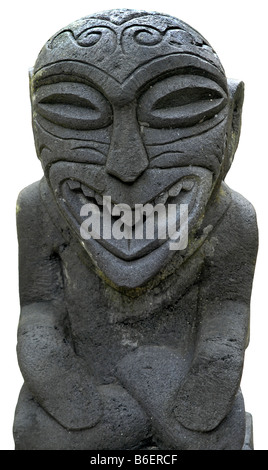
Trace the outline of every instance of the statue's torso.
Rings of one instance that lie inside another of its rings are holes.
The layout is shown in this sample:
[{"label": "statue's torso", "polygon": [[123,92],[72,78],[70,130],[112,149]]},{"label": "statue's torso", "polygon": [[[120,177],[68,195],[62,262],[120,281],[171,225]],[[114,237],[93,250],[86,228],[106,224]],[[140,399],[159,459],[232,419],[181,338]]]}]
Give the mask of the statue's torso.
[{"label": "statue's torso", "polygon": [[[117,363],[127,354],[142,346],[156,346],[165,347],[177,350],[187,362],[191,359],[195,341],[195,332],[198,319],[197,309],[198,303],[198,286],[193,285],[181,295],[179,288],[183,281],[174,274],[172,281],[174,285],[174,292],[167,294],[161,285],[135,299],[130,298],[117,292],[103,281],[79,259],[78,255],[69,247],[61,254],[63,269],[64,298],[70,322],[71,334],[77,354],[85,360],[100,383],[108,383],[114,380],[114,371]],[[193,273],[192,285],[199,270],[197,266]],[[157,309],[152,302],[153,297],[156,301]],[[172,298],[168,302],[168,294]],[[179,287],[176,293],[176,283]]]}]

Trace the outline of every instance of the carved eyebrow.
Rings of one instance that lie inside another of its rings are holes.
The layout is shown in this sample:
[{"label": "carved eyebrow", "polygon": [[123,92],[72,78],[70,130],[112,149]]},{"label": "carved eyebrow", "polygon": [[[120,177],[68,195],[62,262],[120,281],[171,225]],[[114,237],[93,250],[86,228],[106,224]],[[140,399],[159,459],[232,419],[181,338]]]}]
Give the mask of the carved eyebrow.
[{"label": "carved eyebrow", "polygon": [[62,82],[73,83],[80,83],[86,85],[92,86],[94,88],[98,90],[98,88],[95,82],[88,77],[80,75],[78,75],[75,73],[60,72],[58,73],[54,73],[50,75],[43,77],[42,76],[37,78],[33,76],[33,91],[35,92],[41,87],[46,85],[50,85],[57,84]]},{"label": "carved eyebrow", "polygon": [[107,82],[107,77],[115,85],[120,85],[118,81],[106,70],[104,70],[94,64],[90,64],[79,60],[69,59],[71,60],[61,60],[48,64],[37,70],[34,73],[31,77],[31,82],[32,92],[33,92],[46,82],[51,83],[63,81],[72,81],[78,83],[83,83],[94,87],[103,93]]},{"label": "carved eyebrow", "polygon": [[138,95],[140,96],[144,93],[149,89],[160,83],[166,79],[174,77],[181,77],[181,79],[191,77],[192,81],[195,80],[197,84],[199,81],[206,80],[211,83],[212,82],[222,90],[223,94],[227,95],[228,93],[227,83],[222,78],[215,74],[209,73],[203,69],[190,66],[189,67],[175,68],[169,71],[165,71],[154,76],[150,80],[145,81],[138,89]]},{"label": "carved eyebrow", "polygon": [[138,89],[140,93],[146,88],[156,82],[173,75],[182,75],[189,74],[197,76],[205,77],[214,81],[223,88],[226,93],[228,93],[227,81],[224,73],[215,66],[199,56],[192,53],[180,53],[176,52],[167,54],[153,58],[137,67],[128,75],[124,81],[124,87],[136,83],[136,89]]}]

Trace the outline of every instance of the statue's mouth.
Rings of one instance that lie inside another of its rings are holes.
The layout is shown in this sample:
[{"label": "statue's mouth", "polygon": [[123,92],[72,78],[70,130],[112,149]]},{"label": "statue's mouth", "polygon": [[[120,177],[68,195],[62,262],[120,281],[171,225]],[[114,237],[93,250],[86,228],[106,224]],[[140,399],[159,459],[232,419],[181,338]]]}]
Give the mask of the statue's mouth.
[{"label": "statue's mouth", "polygon": [[[133,204],[132,207],[122,201],[116,201],[108,194],[101,194],[80,180],[76,179],[68,179],[63,182],[61,191],[65,202],[70,212],[80,227],[80,236],[85,239],[85,243],[90,242],[90,238],[94,238],[103,247],[117,257],[127,261],[133,260],[142,257],[156,249],[168,241],[172,243],[181,238],[181,220],[182,208],[187,207],[187,213],[190,221],[200,204],[200,175],[188,175],[179,179],[173,185],[150,200],[143,204]],[[92,210],[95,215],[95,219],[92,218]]]},{"label": "statue's mouth", "polygon": [[[104,166],[89,164],[58,161],[51,166],[49,173],[49,181],[56,201],[61,213],[79,242],[96,268],[99,275],[111,281],[113,285],[130,289],[144,285],[161,271],[169,263],[177,249],[187,251],[188,247],[184,238],[181,248],[182,231],[185,235],[185,223],[181,227],[181,207],[187,208],[187,239],[203,214],[212,190],[212,172],[205,168],[194,166],[154,169],[149,168],[132,184],[126,184],[108,174]],[[97,229],[97,237],[90,235],[93,225],[93,220],[99,222]],[[158,217],[154,213],[160,204],[164,218],[160,218],[160,227]],[[154,222],[149,224],[151,231],[148,237],[147,228],[147,219],[151,217]],[[127,219],[120,209],[126,209],[127,205]],[[170,208],[172,208],[171,224],[168,216]],[[141,209],[148,208],[145,215]]]}]

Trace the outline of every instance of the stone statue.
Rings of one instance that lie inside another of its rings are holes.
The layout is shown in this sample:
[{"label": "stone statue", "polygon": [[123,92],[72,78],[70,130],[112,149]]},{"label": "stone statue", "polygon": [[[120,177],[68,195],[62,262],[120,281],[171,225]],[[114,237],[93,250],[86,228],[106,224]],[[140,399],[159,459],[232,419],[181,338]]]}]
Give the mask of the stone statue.
[{"label": "stone statue", "polygon": [[[245,412],[240,386],[245,350],[248,344],[250,300],[257,248],[257,229],[254,210],[248,201],[223,183],[239,141],[243,95],[243,83],[227,79],[218,57],[208,42],[193,28],[172,16],[129,10],[114,10],[99,13],[75,22],[54,35],[42,49],[30,74],[30,88],[36,150],[44,171],[44,178],[23,190],[18,199],[18,223],[21,314],[18,331],[18,359],[24,381],[15,414],[14,435],[17,450],[163,449],[184,450],[253,448],[244,438],[250,433],[250,415]],[[174,230],[165,237],[158,237],[156,206],[166,209],[169,205],[176,208]],[[152,237],[144,237],[144,227],[153,214]],[[187,226],[182,224],[181,206],[187,207]],[[187,233],[187,243],[182,243],[183,226]],[[139,236],[133,236],[137,224]]]}]

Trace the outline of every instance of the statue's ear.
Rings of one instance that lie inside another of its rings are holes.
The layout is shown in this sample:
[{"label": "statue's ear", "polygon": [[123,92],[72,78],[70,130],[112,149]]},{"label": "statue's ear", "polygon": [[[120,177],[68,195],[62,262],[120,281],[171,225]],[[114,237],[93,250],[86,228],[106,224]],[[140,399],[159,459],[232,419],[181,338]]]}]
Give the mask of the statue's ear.
[{"label": "statue's ear", "polygon": [[228,140],[228,152],[226,166],[225,170],[225,174],[227,173],[230,167],[233,160],[234,155],[238,145],[239,141],[241,126],[242,109],[243,105],[244,97],[244,83],[232,79],[228,79],[229,97],[229,117]]},{"label": "statue's ear", "polygon": [[32,83],[33,73],[34,69],[32,68],[30,68],[28,72],[29,79],[29,83],[30,97],[32,103]]}]

